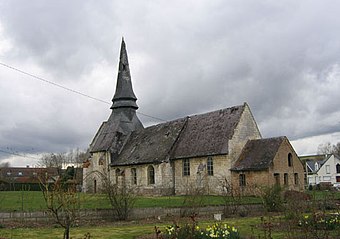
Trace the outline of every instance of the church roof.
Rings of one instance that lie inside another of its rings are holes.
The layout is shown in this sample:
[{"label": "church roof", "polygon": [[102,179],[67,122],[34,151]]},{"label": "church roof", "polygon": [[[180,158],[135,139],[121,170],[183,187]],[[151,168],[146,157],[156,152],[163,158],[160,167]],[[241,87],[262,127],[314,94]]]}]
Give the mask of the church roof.
[{"label": "church roof", "polygon": [[126,50],[126,45],[124,41],[124,39],[122,39],[120,54],[119,66],[117,79],[116,90],[114,96],[112,100],[113,104],[112,103],[111,109],[122,108],[131,108],[138,109],[136,102],[137,99],[133,91],[132,86],[131,76],[129,67],[127,51]]},{"label": "church roof", "polygon": [[236,171],[244,171],[263,170],[268,169],[273,161],[278,150],[282,143],[287,137],[274,137],[276,138],[271,138],[251,140],[248,141],[243,149],[239,158],[231,170]]},{"label": "church roof", "polygon": [[172,148],[179,136],[183,128],[186,123],[186,118],[176,120],[152,126],[147,128],[135,131],[132,133],[123,148],[117,159],[113,159],[112,162],[113,165],[128,165],[135,164],[154,163],[158,163],[164,161],[169,160],[169,154]]},{"label": "church roof", "polygon": [[142,128],[144,127],[136,115],[136,109],[138,109],[136,102],[137,99],[133,91],[126,47],[124,39],[122,39],[119,64],[118,74],[115,94],[112,100],[113,103],[111,107],[112,111],[109,118],[105,123],[104,121],[96,134],[90,146],[90,152],[92,153],[102,151],[109,151],[116,154],[120,151],[122,146],[132,131]]},{"label": "church roof", "polygon": [[224,154],[228,154],[228,143],[234,134],[234,130],[238,123],[243,112],[245,105],[241,105],[215,111],[199,115],[190,116],[188,119],[187,125],[181,134],[172,156],[173,159],[183,158]]},{"label": "church roof", "polygon": [[125,165],[151,163],[156,163],[168,160],[174,159],[205,156],[221,154],[228,154],[228,142],[232,137],[235,129],[247,104],[241,106],[237,106],[220,110],[199,115],[191,116],[160,124],[132,132],[117,159],[112,160],[112,165]]}]

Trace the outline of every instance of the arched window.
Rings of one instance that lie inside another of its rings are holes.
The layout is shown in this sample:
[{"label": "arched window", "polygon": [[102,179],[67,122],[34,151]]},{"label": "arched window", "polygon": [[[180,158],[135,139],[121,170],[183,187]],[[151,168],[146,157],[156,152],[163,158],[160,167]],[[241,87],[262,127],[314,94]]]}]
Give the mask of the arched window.
[{"label": "arched window", "polygon": [[149,166],[148,169],[148,184],[151,185],[155,184],[155,171],[153,166]]},{"label": "arched window", "polygon": [[293,162],[292,155],[290,152],[288,155],[288,166],[291,167],[293,166]]}]

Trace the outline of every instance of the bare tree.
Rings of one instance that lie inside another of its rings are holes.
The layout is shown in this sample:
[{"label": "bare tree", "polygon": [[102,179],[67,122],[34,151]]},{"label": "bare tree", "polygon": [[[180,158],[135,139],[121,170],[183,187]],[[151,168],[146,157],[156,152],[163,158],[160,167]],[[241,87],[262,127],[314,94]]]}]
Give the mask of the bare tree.
[{"label": "bare tree", "polygon": [[89,157],[87,151],[83,151],[78,148],[76,149],[70,150],[69,152],[57,153],[52,153],[44,154],[39,160],[38,164],[43,167],[48,167],[65,168],[68,166],[72,165],[76,167],[81,167],[82,164],[85,159]]},{"label": "bare tree", "polygon": [[337,142],[339,143],[333,145],[329,142],[323,144],[319,144],[317,152],[320,154],[333,154],[338,158],[340,158],[340,142]]},{"label": "bare tree", "polygon": [[80,203],[76,188],[74,184],[72,179],[69,179],[69,174],[61,177],[57,180],[52,183],[53,184],[49,183],[50,179],[46,178],[41,182],[43,195],[46,205],[47,209],[49,213],[55,220],[55,222],[64,228],[64,232],[63,239],[70,239],[70,229],[75,223],[79,216]]},{"label": "bare tree", "polygon": [[102,190],[105,194],[112,208],[114,213],[114,217],[120,220],[126,220],[129,214],[135,203],[136,199],[137,192],[137,188],[130,185],[126,183],[124,179],[120,181],[120,183],[112,181],[108,173],[106,172],[95,171],[88,175],[96,174],[101,179],[102,185]]},{"label": "bare tree", "polygon": [[6,168],[10,167],[10,163],[8,162],[2,162],[4,163],[0,163],[0,168]]},{"label": "bare tree", "polygon": [[332,148],[332,144],[329,142],[327,142],[323,144],[319,144],[318,146],[317,153],[320,154],[332,154],[333,152]]},{"label": "bare tree", "polygon": [[335,145],[333,145],[333,154],[338,158],[340,158],[340,142],[339,142]]}]

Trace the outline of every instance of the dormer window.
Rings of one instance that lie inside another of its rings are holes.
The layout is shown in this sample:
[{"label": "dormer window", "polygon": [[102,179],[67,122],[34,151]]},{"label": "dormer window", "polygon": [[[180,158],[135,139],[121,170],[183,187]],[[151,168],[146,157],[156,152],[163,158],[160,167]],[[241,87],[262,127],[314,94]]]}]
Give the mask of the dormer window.
[{"label": "dormer window", "polygon": [[315,164],[315,171],[318,171],[319,170],[319,166],[317,162]]}]

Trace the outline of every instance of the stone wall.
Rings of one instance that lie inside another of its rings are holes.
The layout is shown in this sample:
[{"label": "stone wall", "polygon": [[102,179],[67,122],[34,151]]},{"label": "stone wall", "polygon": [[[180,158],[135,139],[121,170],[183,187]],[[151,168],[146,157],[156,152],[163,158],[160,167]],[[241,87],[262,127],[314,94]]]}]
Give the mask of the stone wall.
[{"label": "stone wall", "polygon": [[225,176],[229,170],[228,169],[228,162],[229,160],[228,155],[220,155],[218,156],[212,156],[213,168],[213,175],[208,175],[207,168],[207,163],[208,157],[189,158],[190,166],[190,175],[183,175],[183,160],[174,160],[175,174],[175,191],[176,195],[181,195],[201,193],[205,194],[214,195],[222,195],[223,187]]},{"label": "stone wall", "polygon": [[[137,209],[133,209],[129,215],[128,220],[158,219],[168,219],[170,220],[174,217],[179,217],[183,216],[185,212],[191,212],[192,208],[139,208]],[[54,221],[46,212],[40,211],[38,212],[0,212],[0,223],[13,222],[19,222],[23,223],[28,222],[42,222],[53,223]],[[102,220],[107,221],[114,221],[113,212],[109,209],[96,209],[92,210],[80,210],[80,221],[87,221],[85,222]],[[206,206],[208,207],[195,208],[195,212],[200,216],[209,217],[213,219],[214,214],[221,214],[225,216],[224,212],[232,211],[224,206]],[[249,213],[262,211],[263,209],[262,205],[245,205]]]},{"label": "stone wall", "polygon": [[[284,187],[285,189],[294,190],[300,191],[304,189],[304,168],[302,164],[294,150],[287,139],[283,141],[283,142],[279,148],[277,153],[274,158],[272,165],[268,169],[259,171],[232,172],[232,182],[234,186],[234,189],[248,195],[258,195],[264,187],[268,187],[272,186],[276,183],[275,174],[277,174],[279,178],[279,185]],[[244,174],[246,181],[246,186],[240,187],[239,178],[240,174]],[[288,156],[290,153],[292,156],[292,163],[290,167],[288,164]],[[284,175],[287,174],[287,185],[285,182]],[[296,183],[295,179],[295,174],[297,174],[298,179]]]}]

